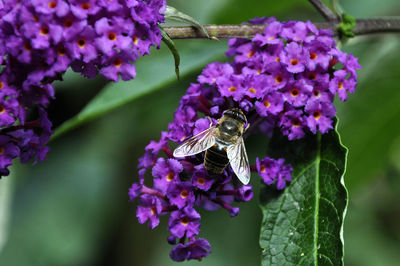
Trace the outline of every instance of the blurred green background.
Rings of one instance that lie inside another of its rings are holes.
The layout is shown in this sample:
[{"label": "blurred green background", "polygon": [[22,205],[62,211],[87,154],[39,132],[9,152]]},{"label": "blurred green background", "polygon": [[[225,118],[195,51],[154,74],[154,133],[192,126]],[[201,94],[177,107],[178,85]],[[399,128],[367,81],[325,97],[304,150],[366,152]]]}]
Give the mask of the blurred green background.
[{"label": "blurred green background", "polygon": [[[140,92],[121,107],[103,111],[104,115],[55,139],[50,145],[51,149],[45,162],[34,166],[17,164],[11,169],[12,175],[0,180],[0,228],[7,228],[8,239],[0,238],[0,262],[0,266],[129,265],[179,265],[169,259],[170,246],[167,242],[167,217],[163,217],[160,226],[153,231],[136,221],[136,204],[129,203],[127,193],[131,183],[136,181],[137,160],[150,140],[160,138],[160,131],[166,130],[181,96],[207,63],[205,59],[223,60],[223,52],[226,48],[226,40],[216,42],[205,40],[176,41],[181,54],[183,78],[178,83],[174,75],[172,57],[164,46],[159,50],[153,49],[152,54],[140,59],[137,64],[138,78],[133,81],[108,84],[102,79],[88,80],[72,73],[66,73],[64,82],[56,83],[56,99],[49,108],[50,116],[56,127],[78,113],[92,98],[103,90],[115,95],[122,88]],[[351,195],[344,230],[346,265],[399,265],[400,257],[400,140],[400,41],[398,34],[382,34],[354,38],[342,46],[343,51],[354,53],[363,67],[359,72],[359,84],[355,95],[351,95],[346,103],[338,102],[339,130],[343,142],[349,149],[349,159],[345,181]],[[261,217],[257,195],[250,203],[241,205],[239,217],[232,218],[223,210],[210,213],[202,212],[201,236],[210,240],[213,253],[203,261],[202,265],[259,265],[260,253],[258,238]],[[267,1],[213,0],[192,1],[170,0],[169,4],[195,17],[203,24],[229,24],[240,23],[256,16],[275,16],[280,20],[296,19],[322,21],[321,17],[306,0]],[[400,3],[396,0],[353,0],[341,2],[347,13],[362,18],[399,15]],[[263,139],[255,135],[245,141],[251,162],[264,151]],[[254,176],[251,181],[257,193],[259,180]],[[198,265],[199,261],[181,263],[180,265]]]}]

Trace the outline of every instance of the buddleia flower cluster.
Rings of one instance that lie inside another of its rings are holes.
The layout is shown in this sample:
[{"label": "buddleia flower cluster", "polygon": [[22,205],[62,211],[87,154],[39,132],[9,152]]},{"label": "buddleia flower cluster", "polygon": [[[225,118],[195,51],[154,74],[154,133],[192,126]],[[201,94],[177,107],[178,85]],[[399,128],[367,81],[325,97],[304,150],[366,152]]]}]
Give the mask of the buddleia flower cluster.
[{"label": "buddleia flower cluster", "polygon": [[[145,154],[139,160],[138,169],[139,182],[132,185],[129,194],[131,201],[138,197],[137,217],[140,223],[148,222],[149,227],[153,230],[159,223],[160,216],[169,214],[168,227],[170,234],[168,242],[174,246],[169,256],[176,261],[201,259],[211,253],[210,245],[207,239],[198,238],[201,218],[198,209],[214,211],[220,208],[226,209],[232,217],[239,213],[239,208],[231,204],[235,202],[247,202],[253,197],[252,186],[240,184],[229,166],[219,175],[210,175],[203,165],[204,153],[175,159],[171,150],[186,139],[203,131],[210,127],[210,119],[214,126],[225,110],[232,108],[242,109],[250,124],[249,133],[258,129],[270,138],[273,129],[278,127],[289,140],[299,139],[308,134],[327,133],[331,128],[336,111],[333,105],[334,96],[338,95],[342,101],[346,100],[348,91],[353,93],[356,85],[356,69],[360,68],[356,58],[337,49],[330,30],[318,30],[311,22],[290,21],[283,23],[277,21],[273,18],[258,18],[250,22],[256,24],[267,23],[265,31],[251,39],[230,39],[227,55],[234,58],[230,63],[215,62],[208,65],[197,79],[198,83],[192,83],[182,98],[167,131],[162,132],[159,142],[151,141],[145,149]],[[283,189],[291,179],[291,166],[284,163],[284,158],[257,158],[251,170],[258,173],[264,183]]]},{"label": "buddleia flower cluster", "polygon": [[51,84],[54,80],[61,79],[62,75],[69,67],[86,77],[93,78],[99,73],[107,79],[117,82],[120,76],[124,81],[134,78],[136,73],[133,63],[139,56],[148,54],[151,46],[160,46],[161,34],[157,24],[164,21],[165,0],[69,0],[36,0],[28,1],[6,0],[0,2],[0,145],[0,176],[9,174],[7,167],[11,165],[13,158],[19,157],[23,163],[35,157],[35,161],[44,159],[49,148],[45,146],[52,132],[50,123],[45,110],[55,93]]}]

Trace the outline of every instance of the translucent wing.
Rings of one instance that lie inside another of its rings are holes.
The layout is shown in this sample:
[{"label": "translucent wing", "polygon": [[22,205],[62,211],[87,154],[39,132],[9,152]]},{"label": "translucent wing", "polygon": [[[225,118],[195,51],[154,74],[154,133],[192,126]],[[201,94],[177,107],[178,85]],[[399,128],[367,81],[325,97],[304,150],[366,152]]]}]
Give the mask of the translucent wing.
[{"label": "translucent wing", "polygon": [[230,164],[233,170],[239,179],[243,184],[248,184],[250,179],[250,168],[248,159],[246,151],[244,144],[243,138],[240,137],[237,142],[236,144],[232,145],[227,148],[227,155],[230,162]]},{"label": "translucent wing", "polygon": [[208,149],[213,145],[215,144],[215,136],[216,130],[217,130],[215,126],[209,128],[190,138],[176,148],[173,153],[174,157],[182,157],[194,155],[199,153]]}]

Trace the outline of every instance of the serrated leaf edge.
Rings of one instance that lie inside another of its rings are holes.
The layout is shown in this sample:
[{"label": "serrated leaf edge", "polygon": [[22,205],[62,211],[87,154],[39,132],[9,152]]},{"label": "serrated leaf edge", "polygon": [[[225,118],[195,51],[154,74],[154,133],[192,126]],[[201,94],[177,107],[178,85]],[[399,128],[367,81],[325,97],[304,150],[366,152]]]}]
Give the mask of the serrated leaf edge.
[{"label": "serrated leaf edge", "polygon": [[[345,206],[343,210],[343,215],[341,221],[340,233],[340,238],[342,245],[342,253],[343,255],[341,259],[343,266],[344,264],[344,235],[343,237],[344,229],[344,220],[346,216],[347,212],[348,204],[348,191],[345,185],[344,181],[344,177],[346,172],[347,166],[348,148],[343,145],[338,129],[339,120],[338,117],[335,117],[336,121],[334,130],[338,139],[338,142],[341,148],[344,149],[345,155],[343,172],[340,179],[340,183],[346,194],[345,202]],[[318,133],[318,160],[317,160],[310,164],[294,177],[292,181],[293,182],[298,179],[301,175],[311,168],[312,166],[318,162],[316,171],[318,171],[318,180],[316,180],[316,186],[319,193],[319,165],[321,161],[321,135],[322,134]],[[318,254],[318,240],[318,219],[314,219],[314,247],[313,251],[314,255],[314,261],[315,265],[318,265],[318,255],[324,256],[329,260],[329,258],[322,254]],[[280,212],[283,204],[287,198],[288,193],[288,189],[286,189],[282,195],[282,199],[279,208],[278,212]],[[318,193],[316,193],[316,205],[315,209],[314,214],[318,213],[319,205],[319,200]],[[335,163],[329,160],[322,159],[325,161],[335,166],[336,170],[338,168]],[[303,260],[309,256],[304,255],[298,263],[299,266]],[[264,206],[260,205],[260,206],[263,211],[265,210]],[[264,254],[265,248],[260,246]],[[276,220],[271,230],[276,226]],[[264,214],[263,217],[264,220]]]}]

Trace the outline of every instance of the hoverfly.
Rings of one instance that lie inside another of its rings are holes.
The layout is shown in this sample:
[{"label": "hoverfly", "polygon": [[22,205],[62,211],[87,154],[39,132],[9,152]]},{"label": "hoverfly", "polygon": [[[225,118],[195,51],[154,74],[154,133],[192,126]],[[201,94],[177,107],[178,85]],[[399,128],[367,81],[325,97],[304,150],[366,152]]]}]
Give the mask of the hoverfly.
[{"label": "hoverfly", "polygon": [[230,164],[235,174],[243,184],[248,184],[250,179],[250,168],[247,155],[245,148],[243,137],[244,132],[249,128],[245,114],[239,109],[233,108],[224,112],[222,117],[218,120],[218,124],[212,127],[212,120],[209,128],[190,138],[177,147],[173,153],[174,157],[182,157],[194,155],[199,153],[205,151],[204,161],[204,165],[207,171],[213,174],[221,174],[229,163]]}]

